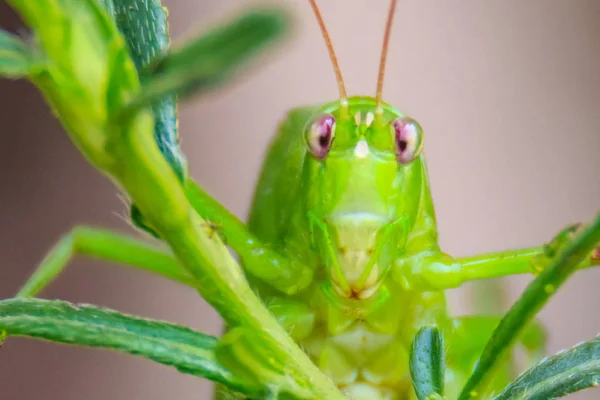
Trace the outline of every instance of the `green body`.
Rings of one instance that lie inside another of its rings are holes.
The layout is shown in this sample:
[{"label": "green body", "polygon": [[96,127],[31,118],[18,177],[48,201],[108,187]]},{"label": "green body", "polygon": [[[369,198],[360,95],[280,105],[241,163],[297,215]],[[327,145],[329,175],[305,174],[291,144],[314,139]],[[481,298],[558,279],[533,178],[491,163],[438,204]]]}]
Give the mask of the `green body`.
[{"label": "green body", "polygon": [[[453,271],[455,261],[440,251],[437,240],[436,220],[423,153],[406,165],[399,164],[388,142],[394,139],[389,127],[395,118],[405,116],[398,110],[385,104],[383,116],[375,117],[375,99],[365,97],[349,98],[349,107],[340,109],[340,101],[323,106],[293,109],[281,125],[268,153],[258,182],[247,228],[262,241],[280,254],[298,259],[312,269],[312,281],[293,295],[284,296],[269,284],[249,276],[252,286],[280,322],[313,360],[349,398],[358,400],[403,399],[411,393],[408,359],[412,340],[421,326],[431,324],[441,327],[452,344],[453,327],[462,327],[460,320],[455,321],[448,315],[444,291],[413,290],[403,274],[409,264],[412,271],[426,264]],[[324,113],[331,113],[337,120],[335,139],[327,157],[321,161],[310,154],[305,138],[305,130],[312,120]],[[475,346],[469,349],[465,342],[461,365],[457,365],[450,354],[448,367],[455,372],[448,375],[447,393],[456,395],[481,347]],[[470,327],[489,334],[497,319],[482,318]],[[356,155],[355,148],[362,139],[370,146],[367,154]]]},{"label": "green body", "polygon": [[[255,283],[260,295],[320,368],[351,398],[368,400],[401,398],[398,394],[408,392],[410,385],[408,373],[408,352],[416,330],[424,323],[434,323],[443,327],[449,326],[444,295],[440,292],[413,293],[402,288],[389,272],[396,259],[424,254],[438,256],[437,233],[424,156],[405,166],[399,165],[394,155],[377,155],[372,151],[364,158],[355,157],[352,144],[335,155],[333,150],[322,162],[312,157],[305,143],[304,129],[313,117],[325,111],[310,107],[292,111],[287,121],[282,125],[264,166],[249,220],[249,229],[262,240],[286,252],[294,252],[307,264],[314,268],[314,279],[310,286],[294,296],[282,298],[263,284]],[[374,99],[356,98],[350,100],[350,115],[360,113],[362,121],[375,107]],[[378,257],[376,271],[362,289],[354,285],[373,257]],[[390,122],[402,114],[393,108],[385,108]],[[337,260],[332,260],[327,251],[330,246]],[[342,273],[339,277],[333,264],[337,262]],[[334,146],[344,132],[337,131]],[[354,126],[349,129],[357,131],[368,127]]]}]

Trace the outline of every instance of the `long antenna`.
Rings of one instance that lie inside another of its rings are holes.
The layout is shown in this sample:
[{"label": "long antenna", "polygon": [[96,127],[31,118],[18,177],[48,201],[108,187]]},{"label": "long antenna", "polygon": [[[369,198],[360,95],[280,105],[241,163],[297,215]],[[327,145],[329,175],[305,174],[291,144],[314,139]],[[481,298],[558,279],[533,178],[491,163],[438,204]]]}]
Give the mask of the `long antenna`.
[{"label": "long antenna", "polygon": [[341,72],[337,58],[334,51],[332,43],[322,17],[315,0],[309,0],[319,25],[324,40],[328,50],[331,61],[332,62],[339,90],[341,100],[346,100],[347,96]]},{"label": "long antenna", "polygon": [[393,23],[393,19],[397,3],[397,0],[391,0],[388,13],[385,29],[384,37],[382,47],[379,70],[377,83],[376,98],[376,110],[379,110],[381,107],[383,86],[384,80],[386,62],[392,25]]}]

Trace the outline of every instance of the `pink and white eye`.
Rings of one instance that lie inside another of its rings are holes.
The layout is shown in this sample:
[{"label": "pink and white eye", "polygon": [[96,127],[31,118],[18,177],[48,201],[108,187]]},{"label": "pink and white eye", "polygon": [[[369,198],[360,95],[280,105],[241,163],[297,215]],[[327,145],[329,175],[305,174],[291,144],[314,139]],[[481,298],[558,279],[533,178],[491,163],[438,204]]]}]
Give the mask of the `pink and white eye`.
[{"label": "pink and white eye", "polygon": [[422,150],[423,146],[423,136],[421,127],[416,121],[406,117],[396,119],[392,124],[394,130],[396,150],[397,159],[400,164],[405,164],[409,163],[418,157]]},{"label": "pink and white eye", "polygon": [[325,158],[329,152],[332,143],[335,136],[335,118],[329,114],[324,114],[316,119],[312,124],[306,134],[307,143],[311,153],[318,159],[320,160]]}]

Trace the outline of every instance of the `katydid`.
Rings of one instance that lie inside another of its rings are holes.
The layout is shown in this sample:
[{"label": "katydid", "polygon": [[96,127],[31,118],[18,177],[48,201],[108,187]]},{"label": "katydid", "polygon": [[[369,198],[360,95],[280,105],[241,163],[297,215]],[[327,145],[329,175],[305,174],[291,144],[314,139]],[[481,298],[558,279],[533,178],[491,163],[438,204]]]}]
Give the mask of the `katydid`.
[{"label": "katydid", "polygon": [[[479,255],[457,259],[443,252],[438,245],[435,215],[423,150],[424,138],[420,124],[383,100],[385,62],[397,0],[391,0],[385,31],[375,97],[357,96],[348,98],[332,44],[315,1],[310,0],[331,58],[339,88],[339,99],[326,104],[296,108],[283,121],[266,157],[247,224],[241,222],[188,178],[184,181],[187,196],[197,213],[208,222],[207,229],[221,236],[239,257],[248,279],[265,304],[322,371],[326,373],[348,398],[360,400],[396,400],[413,397],[408,368],[408,356],[413,335],[424,325],[437,325],[444,333],[448,356],[448,371],[445,385],[448,398],[455,398],[500,316],[478,316],[454,318],[447,311],[444,291],[472,280],[535,272],[539,266],[535,261],[545,253],[544,246]],[[62,239],[18,294],[32,297],[59,274],[75,254],[84,254],[148,270],[192,287],[199,285],[170,252],[114,233],[88,228],[77,228]],[[506,363],[490,390],[504,386],[510,379],[510,363]],[[537,357],[544,341],[522,340],[532,360]],[[239,358],[239,368],[250,370],[257,365],[251,359]],[[581,268],[599,264],[600,255],[596,252]],[[229,398],[226,388],[218,388],[217,399]],[[528,334],[535,335],[537,326],[533,326]]]}]

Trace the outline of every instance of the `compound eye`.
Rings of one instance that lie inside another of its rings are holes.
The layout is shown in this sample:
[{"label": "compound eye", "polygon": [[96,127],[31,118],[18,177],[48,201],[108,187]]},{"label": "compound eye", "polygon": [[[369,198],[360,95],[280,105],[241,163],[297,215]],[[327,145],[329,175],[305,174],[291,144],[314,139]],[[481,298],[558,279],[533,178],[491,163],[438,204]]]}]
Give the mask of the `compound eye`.
[{"label": "compound eye", "polygon": [[335,136],[335,118],[329,114],[324,114],[316,119],[310,126],[306,134],[307,144],[313,156],[320,160],[324,159],[327,155],[331,147],[331,145]]},{"label": "compound eye", "polygon": [[421,127],[416,121],[407,117],[396,118],[392,124],[395,136],[396,152],[398,163],[403,164],[407,164],[417,158],[421,152],[423,147],[423,136]]}]

